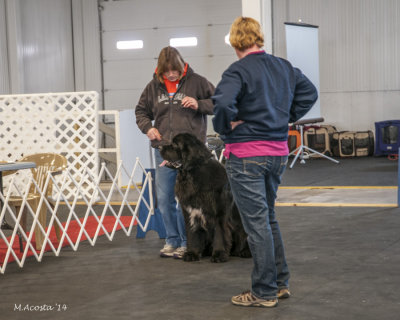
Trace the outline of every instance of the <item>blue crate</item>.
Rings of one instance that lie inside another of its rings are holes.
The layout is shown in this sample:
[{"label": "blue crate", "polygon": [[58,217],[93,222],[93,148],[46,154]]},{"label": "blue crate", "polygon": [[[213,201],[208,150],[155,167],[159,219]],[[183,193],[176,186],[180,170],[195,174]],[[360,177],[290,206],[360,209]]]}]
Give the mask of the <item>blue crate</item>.
[{"label": "blue crate", "polygon": [[375,146],[375,155],[379,156],[382,155],[397,154],[400,147],[400,120],[387,120],[385,121],[375,122],[375,139],[376,137]]}]

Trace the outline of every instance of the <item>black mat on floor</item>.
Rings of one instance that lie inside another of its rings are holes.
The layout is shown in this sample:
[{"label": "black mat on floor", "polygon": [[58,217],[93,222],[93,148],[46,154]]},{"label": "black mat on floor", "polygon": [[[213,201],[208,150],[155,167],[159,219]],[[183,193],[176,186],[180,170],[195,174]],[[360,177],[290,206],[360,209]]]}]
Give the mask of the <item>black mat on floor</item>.
[{"label": "black mat on floor", "polygon": [[283,186],[372,186],[397,186],[397,173],[398,161],[389,160],[387,157],[357,157],[355,158],[334,158],[341,163],[337,164],[324,158],[308,159],[302,165],[298,159],[292,169],[288,168],[294,158],[289,158],[288,167],[283,176],[282,183]]}]

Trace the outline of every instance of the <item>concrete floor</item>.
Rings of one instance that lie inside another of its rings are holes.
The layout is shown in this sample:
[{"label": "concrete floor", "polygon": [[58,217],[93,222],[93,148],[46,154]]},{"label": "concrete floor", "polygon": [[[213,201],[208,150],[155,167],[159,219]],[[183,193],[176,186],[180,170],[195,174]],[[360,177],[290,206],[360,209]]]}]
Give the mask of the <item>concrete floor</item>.
[{"label": "concrete floor", "polygon": [[365,186],[333,186],[317,187],[281,187],[278,191],[277,206],[317,206],[321,207],[332,206],[353,206],[376,207],[397,207],[397,187],[392,186],[392,187],[375,186],[371,187]]},{"label": "concrete floor", "polygon": [[[5,274],[1,275],[0,306],[1,319],[169,319],[275,319],[288,320],[335,319],[346,320],[399,319],[400,309],[400,208],[381,207],[280,207],[276,209],[284,239],[291,276],[290,286],[293,296],[274,309],[248,308],[232,306],[229,298],[250,287],[251,259],[232,258],[228,263],[214,264],[205,259],[194,263],[186,263],[179,260],[158,258],[158,252],[164,243],[153,230],[143,239],[136,239],[119,232],[112,242],[103,237],[92,247],[87,243],[82,243],[76,253],[67,248],[62,250],[60,257],[49,254],[39,263],[32,259],[21,269],[14,263],[9,264]],[[339,166],[326,160],[310,160],[304,165],[297,164],[284,175],[283,186],[339,185],[392,186],[397,184],[397,163],[385,161],[381,158],[345,160]],[[21,305],[21,310],[27,307],[53,309],[46,311],[19,311],[14,309]]]},{"label": "concrete floor", "polygon": [[397,173],[398,161],[394,161],[390,160],[386,157],[360,157],[358,158],[335,158],[341,162],[337,164],[323,158],[306,160],[305,164],[296,163],[292,169],[287,169],[283,175],[282,186],[374,186],[398,186],[398,177]]},{"label": "concrete floor", "polygon": [[277,206],[313,206],[324,207],[331,206],[358,207],[362,206],[367,207],[397,207],[398,201],[398,192],[397,188],[398,182],[397,168],[398,164],[397,161],[392,161],[385,157],[367,157],[363,158],[348,158],[336,159],[341,161],[337,164],[325,159],[314,159],[306,160],[305,164],[296,163],[294,167],[286,170],[282,179],[282,184],[278,191]]}]

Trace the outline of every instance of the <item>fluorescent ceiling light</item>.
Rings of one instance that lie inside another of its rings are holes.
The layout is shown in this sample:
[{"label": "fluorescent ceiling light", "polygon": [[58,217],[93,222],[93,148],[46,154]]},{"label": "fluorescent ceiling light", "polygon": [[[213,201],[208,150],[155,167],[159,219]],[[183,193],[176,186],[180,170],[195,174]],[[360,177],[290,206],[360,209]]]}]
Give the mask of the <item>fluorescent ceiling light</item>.
[{"label": "fluorescent ceiling light", "polygon": [[197,45],[197,37],[187,37],[183,38],[171,38],[170,41],[170,46],[177,47],[198,46]]},{"label": "fluorescent ceiling light", "polygon": [[225,43],[231,46],[229,39],[230,35],[230,33],[228,33],[225,37]]},{"label": "fluorescent ceiling light", "polygon": [[141,40],[133,40],[129,41],[117,41],[117,45],[116,43],[117,49],[123,50],[130,49],[142,49],[143,47],[143,41]]}]

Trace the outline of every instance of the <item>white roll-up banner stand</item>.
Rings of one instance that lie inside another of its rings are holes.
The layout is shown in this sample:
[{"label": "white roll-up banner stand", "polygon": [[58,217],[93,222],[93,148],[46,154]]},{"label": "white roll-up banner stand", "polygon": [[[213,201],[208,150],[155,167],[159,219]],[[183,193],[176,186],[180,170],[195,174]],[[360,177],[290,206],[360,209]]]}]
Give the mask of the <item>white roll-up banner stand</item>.
[{"label": "white roll-up banner stand", "polygon": [[[287,60],[295,67],[299,68],[312,82],[318,90],[318,97],[320,88],[319,81],[319,53],[318,30],[318,26],[302,23],[295,23],[285,22],[287,55]],[[319,97],[312,109],[301,119],[321,118],[320,107],[320,99]]]}]

